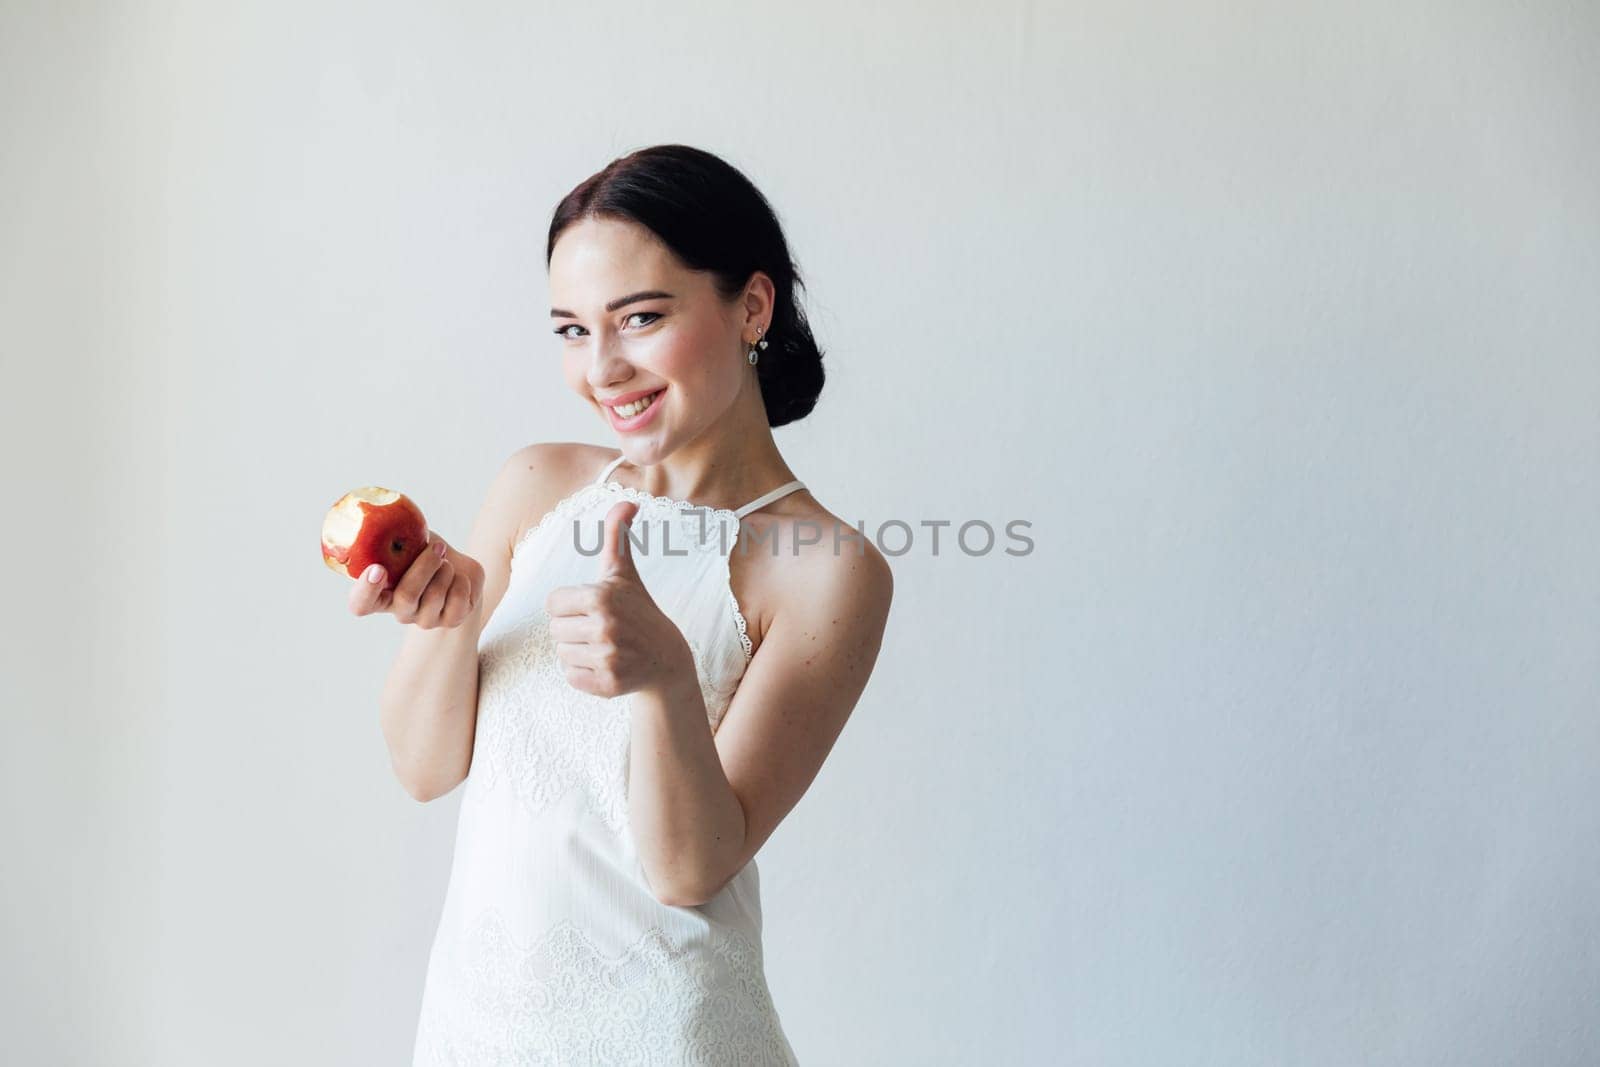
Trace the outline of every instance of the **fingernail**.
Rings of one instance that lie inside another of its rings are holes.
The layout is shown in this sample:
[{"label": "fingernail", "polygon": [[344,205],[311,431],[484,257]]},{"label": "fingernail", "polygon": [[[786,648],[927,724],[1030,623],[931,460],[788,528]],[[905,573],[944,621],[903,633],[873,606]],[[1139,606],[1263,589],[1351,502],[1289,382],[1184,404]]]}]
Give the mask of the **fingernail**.
[{"label": "fingernail", "polygon": [[435,554],[441,558],[446,555],[447,547],[446,543],[441,540],[436,543],[435,550]]},{"label": "fingernail", "polygon": [[376,583],[380,581],[382,577],[382,569],[377,563],[369,566],[365,573],[366,580],[372,583]]}]

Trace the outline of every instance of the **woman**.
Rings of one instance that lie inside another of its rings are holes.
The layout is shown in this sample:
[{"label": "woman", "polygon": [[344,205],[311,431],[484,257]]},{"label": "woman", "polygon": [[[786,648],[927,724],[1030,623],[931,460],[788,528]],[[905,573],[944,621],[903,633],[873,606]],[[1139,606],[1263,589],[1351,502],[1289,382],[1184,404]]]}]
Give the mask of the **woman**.
[{"label": "woman", "polygon": [[877,657],[893,591],[889,567],[873,545],[823,507],[785,463],[770,431],[812,411],[825,375],[796,292],[801,286],[773,210],[743,175],[713,154],[674,144],[626,155],[580,185],[557,207],[546,246],[554,322],[567,383],[615,435],[617,449],[573,443],[537,443],[512,454],[494,482],[464,554],[437,540],[389,594],[357,582],[351,608],[360,614],[386,609],[413,626],[384,693],[384,729],[398,775],[418,799],[433,799],[465,780],[450,882],[425,981],[414,1063],[795,1063],[763,973],[757,851],[810,785],[862,692]]}]

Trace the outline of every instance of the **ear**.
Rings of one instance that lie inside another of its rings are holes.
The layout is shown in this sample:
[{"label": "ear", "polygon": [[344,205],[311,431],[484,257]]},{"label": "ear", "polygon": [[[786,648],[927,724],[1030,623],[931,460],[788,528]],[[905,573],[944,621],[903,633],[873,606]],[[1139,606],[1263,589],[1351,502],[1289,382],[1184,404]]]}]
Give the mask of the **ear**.
[{"label": "ear", "polygon": [[631,501],[623,501],[615,505],[605,516],[604,538],[600,558],[602,577],[611,576],[634,578],[638,577],[633,561],[628,536],[629,527],[638,510],[638,503]]}]

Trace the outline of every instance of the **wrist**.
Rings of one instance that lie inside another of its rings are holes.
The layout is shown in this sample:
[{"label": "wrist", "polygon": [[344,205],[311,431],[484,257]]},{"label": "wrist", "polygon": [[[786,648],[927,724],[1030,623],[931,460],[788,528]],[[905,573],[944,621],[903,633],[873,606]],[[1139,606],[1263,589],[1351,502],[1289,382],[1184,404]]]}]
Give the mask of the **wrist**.
[{"label": "wrist", "polygon": [[673,704],[699,696],[700,692],[699,680],[692,650],[681,636],[661,674],[646,688],[651,690],[659,697]]}]

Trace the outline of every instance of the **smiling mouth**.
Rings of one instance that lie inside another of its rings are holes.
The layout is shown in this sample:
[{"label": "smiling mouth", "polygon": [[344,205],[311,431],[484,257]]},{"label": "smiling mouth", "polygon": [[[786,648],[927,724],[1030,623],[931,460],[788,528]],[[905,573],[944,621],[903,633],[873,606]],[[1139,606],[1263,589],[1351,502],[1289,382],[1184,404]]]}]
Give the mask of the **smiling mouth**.
[{"label": "smiling mouth", "polygon": [[664,391],[663,388],[648,396],[626,404],[614,406],[610,408],[621,420],[629,420],[641,414],[652,406]]}]

